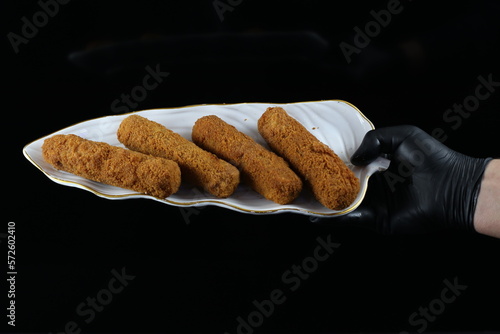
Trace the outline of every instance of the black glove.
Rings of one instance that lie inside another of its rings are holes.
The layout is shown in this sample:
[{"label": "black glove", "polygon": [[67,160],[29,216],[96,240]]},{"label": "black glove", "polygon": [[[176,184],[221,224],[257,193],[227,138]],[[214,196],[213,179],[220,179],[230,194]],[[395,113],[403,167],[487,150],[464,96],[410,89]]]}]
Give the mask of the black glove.
[{"label": "black glove", "polygon": [[349,214],[328,220],[334,224],[365,226],[385,234],[406,234],[431,232],[448,228],[456,228],[474,232],[473,220],[482,177],[487,164],[492,159],[479,159],[470,157],[454,151],[415,126],[397,126],[372,130],[367,133],[360,146],[351,158],[352,163],[356,165],[366,165],[385,153],[392,162],[386,171],[377,173],[370,177],[366,196],[360,206]]}]

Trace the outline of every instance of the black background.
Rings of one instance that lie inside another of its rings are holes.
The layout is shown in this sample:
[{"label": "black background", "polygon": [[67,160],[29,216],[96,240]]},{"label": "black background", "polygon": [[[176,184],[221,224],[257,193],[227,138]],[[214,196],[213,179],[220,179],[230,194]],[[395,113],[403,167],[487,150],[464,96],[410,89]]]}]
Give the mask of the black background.
[{"label": "black background", "polygon": [[[378,127],[400,124],[414,124],[429,132],[441,127],[448,137],[445,144],[461,152],[478,157],[499,156],[498,126],[500,107],[500,87],[454,130],[443,118],[445,111],[475,93],[479,75],[499,82],[499,4],[494,1],[401,1],[402,10],[348,64],[339,46],[341,42],[353,43],[354,29],[374,20],[370,12],[387,8],[387,1],[349,2],[302,0],[278,1],[243,0],[220,19],[211,1],[91,1],[73,0],[61,7],[16,54],[7,36],[11,32],[21,35],[24,15],[30,20],[42,7],[35,1],[2,1],[3,67],[2,79],[3,141],[3,190],[5,196],[2,245],[6,244],[7,221],[16,222],[16,327],[6,329],[27,332],[62,332],[71,320],[84,332],[237,332],[237,317],[246,318],[255,308],[251,301],[268,299],[272,289],[284,290],[287,298],[255,332],[394,332],[419,330],[408,321],[410,315],[440,296],[446,279],[468,286],[464,292],[428,325],[427,331],[475,331],[500,330],[499,241],[490,237],[447,232],[423,236],[382,236],[355,228],[312,224],[306,216],[289,214],[252,216],[213,207],[202,208],[186,220],[179,209],[149,200],[110,201],[75,188],[61,186],[49,180],[21,155],[27,143],[79,121],[114,114],[110,103],[142,82],[147,65],[171,73],[135,110],[206,103],[285,102],[342,99],[353,103]],[[314,253],[317,236],[342,244],[294,293],[280,278],[281,274]],[[89,323],[75,311],[78,305],[108,286],[113,270],[123,270],[136,277]],[[6,304],[2,304],[2,326],[6,325]],[[103,47],[115,50],[102,55]]]}]

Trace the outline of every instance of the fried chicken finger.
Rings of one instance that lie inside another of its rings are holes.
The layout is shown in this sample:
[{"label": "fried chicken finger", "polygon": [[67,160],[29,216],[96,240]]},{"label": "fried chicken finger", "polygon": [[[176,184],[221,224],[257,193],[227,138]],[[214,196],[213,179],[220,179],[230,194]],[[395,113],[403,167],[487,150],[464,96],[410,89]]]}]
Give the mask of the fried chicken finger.
[{"label": "fried chicken finger", "polygon": [[213,154],[204,150],[185,138],[160,124],[137,115],[131,115],[123,120],[117,132],[118,138],[125,146],[133,150],[173,160],[177,162],[180,166],[183,178],[197,186],[201,187],[216,197],[224,198],[230,196],[235,190],[239,182],[240,175],[237,168]]},{"label": "fried chicken finger", "polygon": [[302,182],[298,176],[289,168],[288,163],[274,153],[268,150],[256,142],[249,136],[239,131],[233,126],[214,115],[203,117],[197,120],[192,130],[192,138],[194,143],[206,150],[233,164],[240,169],[242,179],[251,187],[266,198],[279,204],[287,204],[294,200],[299,194],[302,188]]},{"label": "fried chicken finger", "polygon": [[91,141],[72,134],[68,135],[55,135],[45,140],[42,146],[43,158],[56,168],[91,180],[144,193],[160,198],[165,198],[176,192],[180,186],[181,178],[179,166],[173,161],[146,155],[102,142]]},{"label": "fried chicken finger", "polygon": [[272,149],[287,160],[290,164],[304,179],[307,185],[309,185],[316,199],[327,208],[334,210],[341,210],[349,206],[357,196],[360,188],[359,181],[354,174],[340,158],[328,146],[321,142],[293,117],[289,116],[282,107],[269,107],[258,121],[258,129],[260,133]]}]

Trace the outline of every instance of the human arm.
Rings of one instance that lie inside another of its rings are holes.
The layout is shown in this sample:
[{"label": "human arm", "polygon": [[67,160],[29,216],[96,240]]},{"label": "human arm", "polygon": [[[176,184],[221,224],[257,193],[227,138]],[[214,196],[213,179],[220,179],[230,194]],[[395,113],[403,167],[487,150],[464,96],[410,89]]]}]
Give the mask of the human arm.
[{"label": "human arm", "polygon": [[500,238],[500,160],[496,159],[491,161],[486,167],[481,185],[474,217],[474,227],[477,232],[486,235],[498,238]]}]

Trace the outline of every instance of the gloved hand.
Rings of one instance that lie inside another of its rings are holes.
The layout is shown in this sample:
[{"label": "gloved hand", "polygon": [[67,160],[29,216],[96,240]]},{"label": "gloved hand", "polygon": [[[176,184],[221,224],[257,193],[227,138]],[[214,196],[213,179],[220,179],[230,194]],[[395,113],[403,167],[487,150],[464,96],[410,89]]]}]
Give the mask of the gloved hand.
[{"label": "gloved hand", "polygon": [[474,232],[473,220],[482,177],[487,164],[491,159],[478,159],[467,156],[450,149],[420,129],[414,126],[396,126],[377,129],[368,132],[357,150],[351,158],[352,163],[356,165],[365,165],[386,153],[392,162],[386,171],[377,173],[370,177],[366,196],[360,206],[349,214],[328,220],[333,224],[338,223],[368,227],[384,234],[406,234],[431,232],[448,228],[456,228]]}]

